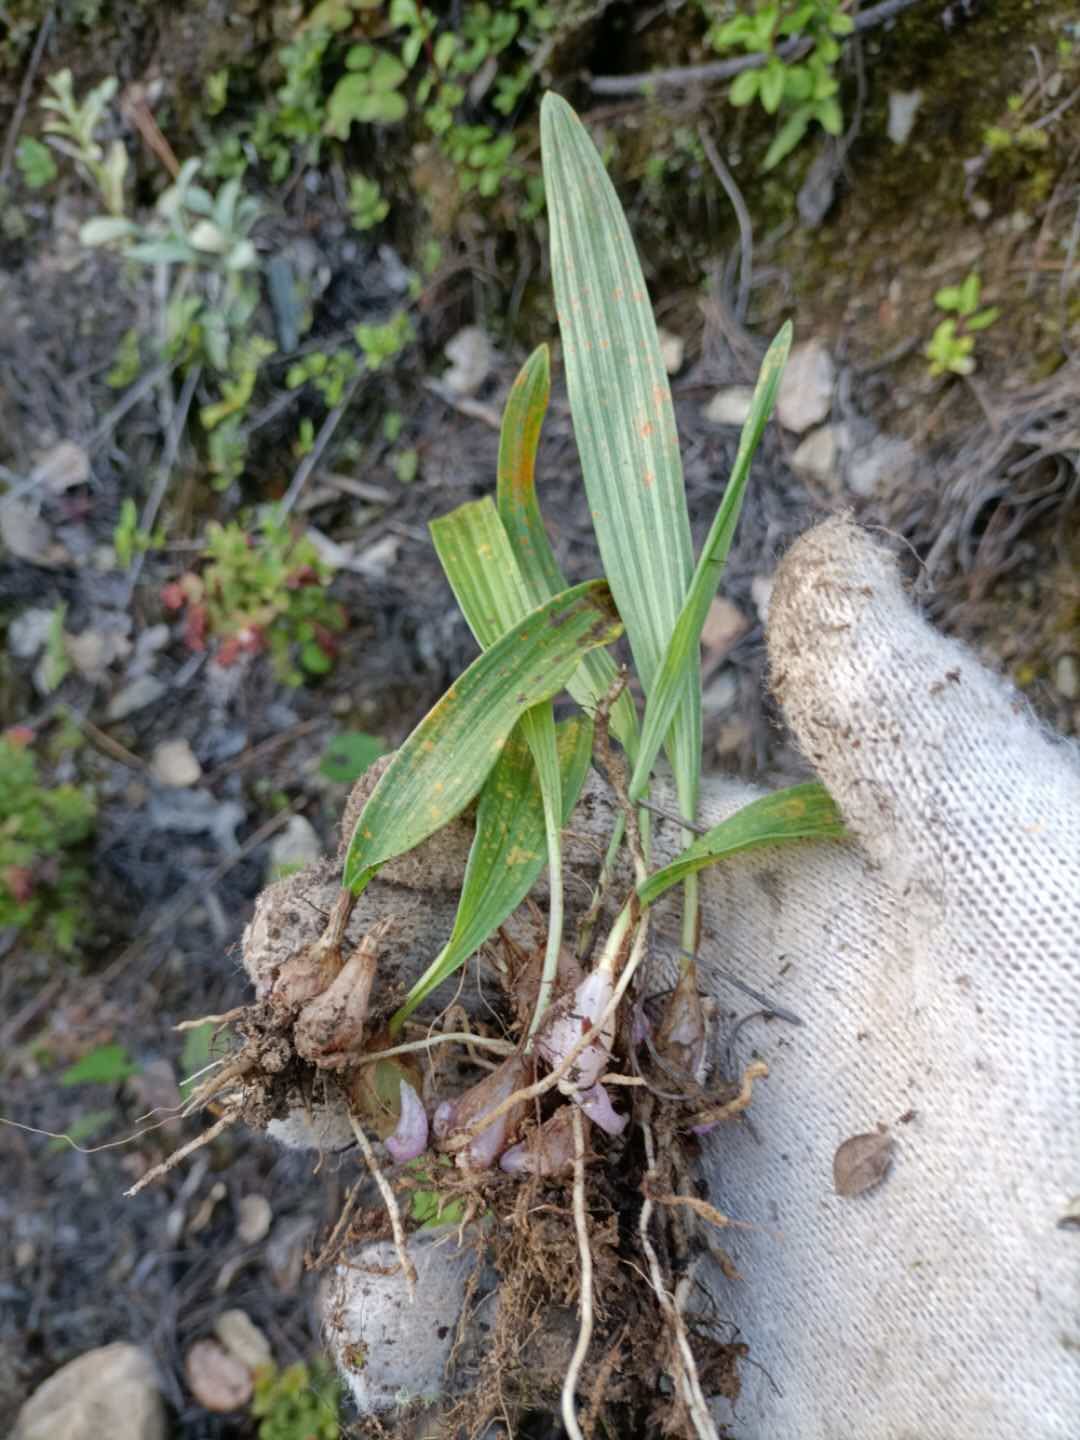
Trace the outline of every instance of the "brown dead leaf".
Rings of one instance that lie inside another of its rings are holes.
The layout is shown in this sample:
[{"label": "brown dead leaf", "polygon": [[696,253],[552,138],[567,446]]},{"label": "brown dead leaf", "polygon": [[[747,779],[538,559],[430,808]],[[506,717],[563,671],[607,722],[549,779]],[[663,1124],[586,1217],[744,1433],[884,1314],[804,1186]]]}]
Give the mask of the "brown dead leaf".
[{"label": "brown dead leaf", "polygon": [[833,1161],[834,1186],[837,1194],[843,1197],[857,1196],[879,1185],[890,1167],[895,1142],[884,1126],[879,1125],[878,1131],[854,1135],[845,1140],[836,1150]]}]

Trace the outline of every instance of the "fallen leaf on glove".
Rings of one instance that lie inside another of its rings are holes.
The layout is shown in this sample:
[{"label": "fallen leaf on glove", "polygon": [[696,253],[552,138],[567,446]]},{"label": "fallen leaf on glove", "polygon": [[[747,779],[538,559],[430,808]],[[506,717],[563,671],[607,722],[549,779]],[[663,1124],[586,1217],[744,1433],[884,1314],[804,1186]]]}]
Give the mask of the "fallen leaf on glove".
[{"label": "fallen leaf on glove", "polygon": [[851,1136],[837,1148],[833,1161],[834,1186],[837,1194],[843,1197],[857,1196],[877,1186],[884,1178],[891,1164],[894,1141],[883,1125],[877,1131]]}]

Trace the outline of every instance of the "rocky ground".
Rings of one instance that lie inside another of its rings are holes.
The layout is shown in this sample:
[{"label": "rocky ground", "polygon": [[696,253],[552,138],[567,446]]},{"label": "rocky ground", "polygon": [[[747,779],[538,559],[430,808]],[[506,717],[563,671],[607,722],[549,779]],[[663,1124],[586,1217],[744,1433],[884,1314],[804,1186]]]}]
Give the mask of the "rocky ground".
[{"label": "rocky ground", "polygon": [[[311,327],[288,356],[269,359],[243,419],[250,448],[241,471],[218,486],[196,410],[221,396],[159,353],[166,271],[80,244],[79,227],[98,207],[71,167],[38,189],[13,162],[21,136],[40,136],[45,78],[70,63],[81,90],[116,72],[125,98],[108,123],[131,153],[130,206],[145,214],[168,177],[147,146],[134,86],[182,160],[225,128],[204,97],[210,76],[233,66],[250,109],[281,80],[272,57],[301,28],[301,7],[103,6],[20,4],[0,6],[0,231],[0,722],[15,750],[34,754],[46,793],[74,785],[93,798],[93,827],[71,851],[85,878],[69,907],[54,866],[32,877],[48,904],[32,923],[0,929],[0,1024],[5,1126],[0,1127],[0,1418],[9,1430],[21,1404],[64,1364],[102,1345],[110,1354],[40,1393],[20,1435],[84,1435],[91,1380],[121,1375],[117,1436],[252,1437],[246,1366],[268,1353],[280,1367],[319,1352],[308,1253],[335,1214],[357,1168],[351,1155],[311,1163],[235,1131],[132,1201],[122,1191],[196,1128],[173,1117],[183,1079],[208,1059],[179,1021],[225,1012],[248,999],[234,952],[255,896],[270,875],[313,858],[330,839],[367,735],[393,747],[475,653],[427,539],[429,519],[493,488],[501,403],[530,348],[555,338],[540,224],[505,202],[463,197],[440,216],[441,175],[417,148],[394,152],[381,179],[394,207],[384,224],[356,231],[345,200],[349,169],[378,167],[363,136],[314,158],[297,143],[285,176],[250,175],[266,211],[256,230],[260,284],[252,327],[274,330],[268,271],[276,256],[307,277]],[[798,343],[777,418],[759,452],[740,530],[705,636],[707,765],[753,778],[803,773],[765,690],[763,628],[777,555],[817,517],[845,508],[894,537],[917,593],[939,622],[1013,677],[1051,726],[1080,734],[1080,431],[1080,53],[1068,7],[919,3],[865,34],[841,66],[846,129],[837,141],[815,134],[767,177],[758,163],[772,130],[727,105],[723,84],[678,82],[652,96],[600,93],[588,78],[707,60],[687,6],[564,5],[554,45],[513,118],[529,168],[541,82],[573,98],[612,158],[665,331],[695,537],[700,543],[723,490],[759,358],[782,318],[794,318]],[[329,664],[290,685],[267,653],[211,636],[200,649],[174,587],[198,572],[212,521],[254,529],[260,505],[285,495],[322,565],[346,627],[326,641]],[[540,457],[541,498],[559,557],[571,580],[594,574],[595,555],[559,367]],[[359,371],[335,405],[286,382],[286,365],[402,308],[412,315],[413,338],[383,366]],[[933,294],[975,271],[998,318],[977,335],[974,372],[931,377],[925,348],[943,315]],[[126,553],[116,537],[128,499],[143,519],[157,489],[151,548]],[[127,333],[138,336],[139,364],[119,385],[114,372]],[[47,921],[70,907],[73,936],[65,949]],[[14,903],[29,879],[8,869],[0,878]],[[442,255],[427,268],[419,252],[435,238]],[[226,1350],[191,1351],[224,1331]]]}]

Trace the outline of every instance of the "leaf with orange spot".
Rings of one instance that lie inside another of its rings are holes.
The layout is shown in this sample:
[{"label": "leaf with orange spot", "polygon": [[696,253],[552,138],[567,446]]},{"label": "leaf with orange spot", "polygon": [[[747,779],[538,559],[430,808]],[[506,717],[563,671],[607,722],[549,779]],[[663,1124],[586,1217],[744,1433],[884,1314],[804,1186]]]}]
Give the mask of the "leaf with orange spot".
[{"label": "leaf with orange spot", "polygon": [[[498,512],[533,605],[568,587],[549,541],[539,506],[535,480],[535,465],[541,430],[550,397],[550,363],[548,347],[543,344],[534,351],[520,371],[511,390],[502,419],[499,450],[497,500]],[[567,687],[579,704],[590,710],[609,692],[618,674],[614,660],[603,649],[590,652]],[[632,758],[637,754],[637,717],[632,698],[624,691],[612,709],[611,729]]]},{"label": "leaf with orange spot", "polygon": [[[544,812],[533,759],[523,737],[516,733],[508,741],[480,794],[475,832],[451,938],[438,957],[412,987],[405,1002],[391,1020],[390,1029],[393,1034],[434,989],[462,966],[524,900],[539,876],[547,857]],[[566,825],[576,805],[592,753],[592,722],[580,715],[556,727],[561,780],[561,822]]]},{"label": "leaf with orange spot", "polygon": [[[526,620],[507,631],[458,678],[451,691],[432,708],[398,750],[361,812],[345,861],[343,883],[359,895],[385,862],[410,850],[462,812],[479,791],[522,714],[563,690],[588,650],[614,642],[623,630],[606,582],[593,580],[566,590],[531,612]],[[437,820],[429,816],[426,809],[436,781],[444,784]]]},{"label": "leaf with orange spot", "polygon": [[637,890],[642,905],[650,905],[689,875],[736,853],[767,844],[809,839],[840,839],[845,833],[843,822],[835,803],[820,782],[808,782],[765,795],[745,806],[702,836],[680,854],[667,866],[651,875]]}]

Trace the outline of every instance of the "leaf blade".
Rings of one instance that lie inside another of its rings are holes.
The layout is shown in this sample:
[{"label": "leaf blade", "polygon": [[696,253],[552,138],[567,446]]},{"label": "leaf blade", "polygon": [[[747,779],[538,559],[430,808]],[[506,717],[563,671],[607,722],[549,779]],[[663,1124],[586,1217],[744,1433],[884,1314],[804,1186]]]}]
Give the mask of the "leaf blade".
[{"label": "leaf blade", "polygon": [[[546,861],[545,818],[532,757],[524,738],[514,734],[481,791],[476,827],[451,938],[430,967],[415,983],[389,1026],[393,1035],[429,993],[463,965],[519,905],[532,888]],[[578,716],[557,726],[562,790],[562,823],[566,825],[576,805],[589,764],[592,747],[592,723],[587,717]]]},{"label": "leaf blade", "polygon": [[688,876],[728,856],[765,844],[802,839],[840,839],[846,833],[836,804],[819,782],[808,782],[765,795],[745,806],[696,841],[667,866],[651,875],[637,890],[642,905],[650,905]]},{"label": "leaf blade", "polygon": [[567,590],[536,609],[473,662],[400,747],[360,814],[345,861],[343,883],[359,894],[384,862],[415,847],[461,812],[480,789],[522,713],[562,690],[588,649],[611,643],[622,631],[606,582],[594,580]]},{"label": "leaf blade", "polygon": [[[551,237],[551,263],[574,427],[600,553],[646,694],[650,692],[684,599],[693,568],[691,540],[670,387],[642,272],[626,219],[599,155],[570,105],[550,92],[541,105],[541,138]],[[696,659],[689,670],[667,742],[683,812],[691,817],[696,804],[701,745],[700,661]]]},{"label": "leaf blade", "polygon": [[766,352],[753,393],[749,415],[743,426],[733,469],[700,556],[685,601],[674,628],[646,708],[640,748],[630,785],[630,799],[639,799],[646,790],[651,770],[682,696],[682,673],[690,658],[699,654],[701,631],[720,580],[740,514],[754,454],[773,409],[793,335],[790,320],[783,325]]},{"label": "leaf blade", "polygon": [[[502,418],[498,465],[497,510],[534,606],[568,586],[553,551],[540,511],[535,482],[535,465],[541,430],[550,397],[550,360],[548,347],[542,344],[533,352],[520,371],[511,390]],[[614,660],[603,650],[590,651],[581,666],[566,688],[583,708],[592,709],[610,690],[618,674]],[[637,716],[633,699],[624,691],[611,711],[611,729],[632,759],[637,754]]]}]

